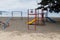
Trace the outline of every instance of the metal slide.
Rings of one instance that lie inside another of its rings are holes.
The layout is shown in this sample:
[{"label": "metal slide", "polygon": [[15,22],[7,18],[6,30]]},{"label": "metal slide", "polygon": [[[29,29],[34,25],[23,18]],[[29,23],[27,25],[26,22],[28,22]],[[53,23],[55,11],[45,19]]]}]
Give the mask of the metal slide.
[{"label": "metal slide", "polygon": [[4,25],[3,26],[4,30],[9,24],[9,20],[10,21],[12,17],[8,17]]},{"label": "metal slide", "polygon": [[46,17],[50,22],[55,23],[56,23],[56,21],[48,17]]}]

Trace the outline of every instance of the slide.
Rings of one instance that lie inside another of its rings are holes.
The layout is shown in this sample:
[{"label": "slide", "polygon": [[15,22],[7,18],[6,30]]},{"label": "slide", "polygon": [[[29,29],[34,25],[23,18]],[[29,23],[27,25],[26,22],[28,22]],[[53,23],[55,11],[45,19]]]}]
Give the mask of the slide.
[{"label": "slide", "polygon": [[9,25],[9,21],[10,21],[12,17],[8,17],[4,25],[3,26],[4,29],[8,27]]},{"label": "slide", "polygon": [[35,22],[36,22],[37,18],[35,18],[29,22],[27,22],[27,24],[31,24]]},{"label": "slide", "polygon": [[48,17],[46,17],[50,22],[55,23],[56,23],[56,21]]}]

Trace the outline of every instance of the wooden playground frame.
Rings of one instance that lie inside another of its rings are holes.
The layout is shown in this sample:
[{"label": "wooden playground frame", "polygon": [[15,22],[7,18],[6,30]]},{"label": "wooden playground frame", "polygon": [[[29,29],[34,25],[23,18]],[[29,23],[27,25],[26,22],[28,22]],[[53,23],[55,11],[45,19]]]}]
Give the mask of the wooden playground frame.
[{"label": "wooden playground frame", "polygon": [[[38,24],[39,22],[39,21],[43,22],[44,20],[44,14],[42,9],[42,13],[41,14],[37,13],[36,9],[35,8],[35,13],[34,14],[30,14],[29,12],[29,8],[28,10],[28,23],[29,21],[29,15],[34,15],[35,17],[33,18],[37,18],[38,15]],[[34,26],[34,30],[36,30],[37,22],[36,24],[36,21],[34,25],[36,26]],[[41,15],[41,19],[40,21],[39,19],[39,15]],[[29,27],[29,23],[28,26],[28,31],[30,28]],[[44,23],[42,24],[41,22],[41,25],[44,25]],[[39,12],[39,11],[38,10],[38,12]]]}]

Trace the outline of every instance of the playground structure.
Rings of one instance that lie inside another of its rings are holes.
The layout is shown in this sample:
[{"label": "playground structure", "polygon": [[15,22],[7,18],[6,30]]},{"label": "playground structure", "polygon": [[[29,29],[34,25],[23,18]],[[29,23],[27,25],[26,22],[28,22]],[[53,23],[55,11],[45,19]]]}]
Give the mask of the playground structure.
[{"label": "playground structure", "polygon": [[[34,12],[32,8],[31,11],[28,9],[28,23],[27,21],[28,27],[28,31],[29,29],[29,25],[32,25],[34,22],[35,27],[34,28],[36,31],[36,25],[40,25],[44,25],[44,17],[40,17],[38,16],[42,14],[41,13],[37,13],[37,10],[35,8]],[[34,19],[30,21],[29,20],[29,15],[34,15]],[[44,15],[43,14],[43,16],[44,16]],[[42,22],[42,20],[43,20],[43,21]],[[39,23],[40,21],[40,24]]]},{"label": "playground structure", "polygon": [[21,11],[12,11],[11,15],[12,13],[12,17],[14,17],[14,13],[20,13],[21,21],[23,18],[23,12]]},{"label": "playground structure", "polygon": [[[5,21],[0,21],[0,25],[2,25],[2,28],[5,29],[10,25],[10,21],[13,17],[14,12],[18,12],[21,13],[20,17],[21,15],[21,19],[23,19],[22,12],[23,11],[12,11],[11,14],[12,16],[11,17],[7,17],[6,21],[4,22]],[[2,15],[3,10],[1,13]]]},{"label": "playground structure", "polygon": [[[35,11],[33,11],[33,9],[28,9],[28,21],[27,24],[28,24],[28,31],[30,28],[29,28],[29,25],[32,25],[34,23],[35,26],[34,26],[34,30],[36,30],[36,27],[37,25],[45,25],[45,21],[49,21],[49,22],[56,23],[56,21],[48,17],[48,13],[43,13],[44,10],[42,9],[41,13],[39,13],[39,10],[37,10],[35,9]],[[29,15],[34,15],[34,19],[31,20],[31,21],[29,20],[30,17],[29,17]],[[41,17],[38,16],[40,15]],[[30,10],[32,10],[30,11]],[[46,15],[45,14],[46,14]],[[45,16],[45,17],[44,16]]]},{"label": "playground structure", "polygon": [[[41,11],[41,13],[39,13],[39,10],[36,9],[28,9],[28,22],[27,23],[28,24],[28,31],[30,28],[29,28],[29,25],[34,25],[34,30],[36,30],[36,27],[37,25],[42,25],[42,26],[45,25],[45,22],[47,20],[47,21],[50,21],[50,22],[55,23],[56,21],[54,21],[54,20],[48,17],[46,12],[46,15],[45,15],[45,13],[43,13],[43,10]],[[16,12],[18,13],[19,12],[21,15],[20,16],[21,16],[21,19],[23,19],[23,14],[22,11],[13,11],[11,13],[12,16],[7,18],[6,22],[0,21],[0,24],[3,24],[3,28],[5,29],[6,28],[9,26],[9,21],[14,17],[14,14]],[[32,15],[33,16],[33,19],[32,20],[30,20],[30,16]],[[45,20],[46,17],[46,20]],[[44,17],[44,16],[46,16]]]},{"label": "playground structure", "polygon": [[1,21],[0,20],[0,25],[3,24],[2,26],[4,30],[6,28],[9,26],[9,21],[11,20],[11,16],[10,18],[9,16],[5,22]]}]

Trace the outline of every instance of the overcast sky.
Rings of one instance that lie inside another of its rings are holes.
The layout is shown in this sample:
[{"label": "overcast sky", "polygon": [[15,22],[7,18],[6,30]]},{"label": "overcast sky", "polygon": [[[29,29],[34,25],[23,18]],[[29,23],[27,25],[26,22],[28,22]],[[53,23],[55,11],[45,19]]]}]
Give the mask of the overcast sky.
[{"label": "overcast sky", "polygon": [[19,9],[17,10],[22,9],[27,9],[30,8],[28,9],[32,8],[36,8],[37,6],[37,2],[36,4],[37,0],[0,0],[0,10],[14,10]]}]

